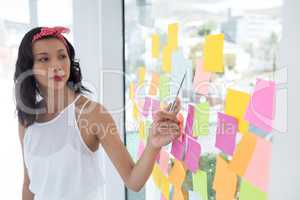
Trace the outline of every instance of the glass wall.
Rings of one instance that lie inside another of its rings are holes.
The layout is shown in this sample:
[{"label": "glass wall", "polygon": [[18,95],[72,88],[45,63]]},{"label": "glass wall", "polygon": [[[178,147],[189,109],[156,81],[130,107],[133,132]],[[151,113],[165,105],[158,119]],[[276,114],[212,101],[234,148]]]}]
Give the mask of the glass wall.
[{"label": "glass wall", "polygon": [[[195,104],[201,101],[208,101],[210,105],[209,135],[197,138],[202,147],[201,160],[201,169],[207,172],[208,180],[208,191],[209,199],[215,199],[215,194],[212,186],[215,164],[215,158],[218,151],[215,147],[215,135],[217,120],[217,112],[224,109],[224,101],[227,88],[232,88],[248,92],[252,90],[258,77],[267,80],[273,80],[275,71],[278,67],[278,46],[281,36],[281,12],[282,0],[261,1],[255,0],[250,1],[234,0],[191,0],[179,1],[157,0],[124,0],[125,36],[125,55],[126,91],[126,134],[127,148],[137,162],[141,147],[141,130],[147,136],[147,129],[151,123],[151,116],[145,116],[137,114],[143,112],[145,100],[147,96],[160,101],[161,105],[170,102],[174,97],[176,89],[185,71],[187,76],[180,95],[182,102],[182,116],[187,117],[188,104]],[[203,47],[206,35],[224,34],[224,73],[213,73],[209,80],[209,86],[207,95],[199,94],[193,86],[193,81],[196,67],[203,63]],[[171,57],[173,70],[169,75],[171,82],[169,98],[161,99],[158,92],[153,95],[150,91],[154,73],[161,77],[166,74],[162,66],[165,64],[161,61],[164,46],[168,43],[168,24],[178,24],[178,47]],[[136,199],[160,199],[161,195],[151,178],[141,192],[137,193],[128,191],[127,199],[131,200]],[[159,38],[159,56],[155,57],[152,52],[153,34]],[[189,171],[183,185],[186,191],[192,191],[191,173]],[[163,149],[169,153],[170,145]],[[175,69],[180,66],[185,70]],[[174,163],[171,158],[170,167]]]}]

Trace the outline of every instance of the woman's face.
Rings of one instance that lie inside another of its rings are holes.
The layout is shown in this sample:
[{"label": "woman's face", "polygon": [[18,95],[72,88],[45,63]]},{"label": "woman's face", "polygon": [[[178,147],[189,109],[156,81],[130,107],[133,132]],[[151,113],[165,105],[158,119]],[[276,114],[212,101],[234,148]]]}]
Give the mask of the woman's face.
[{"label": "woman's face", "polygon": [[70,74],[70,59],[65,46],[63,42],[58,39],[54,38],[49,38],[47,39],[43,39],[35,41],[32,48],[33,50],[33,71],[35,78],[42,89],[47,90],[54,90],[63,89],[67,82],[69,78]]}]

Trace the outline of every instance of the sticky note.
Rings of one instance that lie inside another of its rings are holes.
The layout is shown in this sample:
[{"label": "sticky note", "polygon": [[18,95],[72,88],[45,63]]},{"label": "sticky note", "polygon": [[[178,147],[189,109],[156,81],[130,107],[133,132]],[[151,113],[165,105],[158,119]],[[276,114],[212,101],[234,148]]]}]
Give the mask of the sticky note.
[{"label": "sticky note", "polygon": [[233,200],[235,195],[237,184],[237,177],[235,173],[231,171],[228,167],[228,163],[220,156],[218,155],[216,159],[216,169],[213,184],[213,188],[216,192],[216,199],[219,200],[229,199]]},{"label": "sticky note", "polygon": [[240,195],[239,200],[267,200],[267,193],[264,192],[253,186],[253,185],[246,181],[242,179],[240,189]]},{"label": "sticky note", "polygon": [[[185,72],[186,71],[188,72],[189,63],[188,59],[187,59],[184,57],[182,48],[177,48],[176,51],[173,51],[171,57],[172,73],[171,71],[172,83],[174,83],[174,92],[175,94],[177,90],[182,79],[183,75]],[[187,84],[188,80],[188,78],[186,78],[184,81],[183,86],[185,86]],[[188,75],[190,74],[187,74],[187,77],[192,77]]]},{"label": "sticky note", "polygon": [[155,33],[154,35],[153,33],[151,38],[152,40],[152,58],[159,58],[160,41],[159,35]]},{"label": "sticky note", "polygon": [[205,103],[200,103],[195,106],[195,115],[193,127],[193,136],[196,137],[201,135],[205,135],[209,134],[209,103],[207,102],[203,102]]},{"label": "sticky note", "polygon": [[161,183],[161,191],[166,200],[169,200],[169,185],[170,185],[167,178],[164,176],[162,176]]},{"label": "sticky note", "polygon": [[171,184],[176,188],[181,188],[182,184],[185,179],[186,173],[184,166],[182,162],[176,159],[174,159],[174,164],[170,171],[168,179]]},{"label": "sticky note", "polygon": [[134,82],[131,82],[129,85],[129,94],[130,100],[134,101],[135,95],[135,86]]},{"label": "sticky note", "polygon": [[273,81],[268,81],[260,79],[257,79],[257,80],[254,91],[251,97],[247,110],[245,114],[245,119],[257,127],[265,131],[270,132],[272,131],[274,115],[275,107],[275,82]]},{"label": "sticky note", "polygon": [[192,172],[196,172],[197,171],[199,167],[199,163],[201,151],[201,147],[200,145],[194,138],[187,136],[187,148],[185,158],[185,163],[188,169],[192,171]]},{"label": "sticky note", "polygon": [[181,160],[182,160],[184,148],[184,141],[182,141],[182,142],[177,139],[176,139],[172,141],[171,153],[176,159]]},{"label": "sticky note", "polygon": [[244,92],[231,89],[228,89],[227,92],[225,102],[225,114],[235,117],[238,121],[238,130],[242,133],[247,133],[249,124],[244,118],[248,105],[250,101],[250,96],[249,94]]},{"label": "sticky note", "polygon": [[182,189],[178,188],[175,188],[173,193],[173,197],[172,200],[185,200],[186,198],[184,196]]},{"label": "sticky note", "polygon": [[144,132],[144,142],[147,143],[149,134],[149,131],[152,124],[152,121],[150,120],[145,120],[144,123],[144,129],[145,127]]},{"label": "sticky note", "polygon": [[229,168],[238,175],[240,176],[244,176],[244,175],[252,157],[256,146],[257,137],[254,134],[248,133],[244,134],[240,142],[237,147],[237,149],[234,154],[232,159],[229,165]]},{"label": "sticky note", "polygon": [[270,134],[270,133],[263,130],[254,126],[255,125],[249,124],[249,132],[250,132],[260,137],[265,138],[266,136]]},{"label": "sticky note", "polygon": [[170,95],[170,78],[168,76],[164,75],[163,74],[160,78],[160,89],[159,94],[160,92],[159,96],[160,94],[160,100],[165,100],[166,97],[167,99]]},{"label": "sticky note", "polygon": [[135,120],[138,120],[139,116],[139,112],[137,103],[134,101],[132,101],[133,106],[133,110],[132,115]]},{"label": "sticky note", "polygon": [[145,77],[146,70],[145,67],[139,67],[138,72],[138,83],[139,87],[142,87],[144,85]]},{"label": "sticky note", "polygon": [[172,50],[169,46],[165,46],[162,51],[162,71],[166,73],[170,73],[172,71],[171,60]]},{"label": "sticky note", "polygon": [[148,116],[151,106],[152,99],[149,97],[145,97],[144,105],[143,110],[143,116],[146,117]]},{"label": "sticky note", "polygon": [[168,43],[167,45],[173,50],[175,50],[178,46],[178,34],[179,24],[177,23],[173,23],[168,25]]},{"label": "sticky note", "polygon": [[193,129],[194,115],[194,111],[195,109],[193,105],[189,104],[188,107],[188,111],[186,120],[185,133],[186,134],[192,136],[193,134]]},{"label": "sticky note", "polygon": [[221,150],[224,153],[228,155],[233,155],[235,149],[236,143],[237,124],[237,120],[235,118],[225,114],[218,112],[218,120],[216,136],[216,141],[215,146]]},{"label": "sticky note", "polygon": [[160,153],[160,158],[159,163],[160,167],[165,175],[168,175],[169,161],[169,153],[166,151],[162,149]]},{"label": "sticky note", "polygon": [[158,188],[161,188],[161,181],[163,174],[161,170],[158,165],[158,164],[155,163],[154,166],[152,173],[152,177],[155,184]]},{"label": "sticky note", "polygon": [[206,36],[204,44],[203,57],[204,55],[204,70],[208,72],[224,72],[224,57],[223,53],[224,47],[224,34],[218,34],[216,35],[210,35]]},{"label": "sticky note", "polygon": [[145,125],[144,121],[140,121],[139,124],[139,138],[143,140],[145,139]]},{"label": "sticky note", "polygon": [[193,81],[193,88],[196,93],[204,95],[208,95],[209,84],[210,84],[209,82],[211,74],[210,72],[207,72],[203,70],[203,61],[198,59],[195,71],[195,73]]},{"label": "sticky note", "polygon": [[208,200],[207,180],[207,175],[205,171],[199,170],[194,174],[192,174],[193,186],[193,190],[197,192],[198,192],[202,200]]},{"label": "sticky note", "polygon": [[152,99],[152,117],[154,120],[154,116],[156,113],[157,112],[160,110],[160,101],[156,99]]},{"label": "sticky note", "polygon": [[267,192],[268,190],[269,177],[270,163],[272,149],[271,148],[271,142],[259,137],[257,137],[257,140],[255,149],[251,160],[246,171],[244,178],[253,185],[258,188],[262,191]]},{"label": "sticky note", "polygon": [[140,140],[138,148],[138,158],[140,158],[143,153],[145,148],[144,143]]},{"label": "sticky note", "polygon": [[179,141],[182,142],[184,138],[184,134],[183,127],[184,119],[183,115],[179,112],[177,115],[177,118],[179,126],[180,132],[180,136],[178,138]]},{"label": "sticky note", "polygon": [[149,89],[149,95],[150,95],[156,96],[157,94],[157,90],[158,92],[159,86],[160,78],[158,73],[154,72],[152,72],[152,76]]}]

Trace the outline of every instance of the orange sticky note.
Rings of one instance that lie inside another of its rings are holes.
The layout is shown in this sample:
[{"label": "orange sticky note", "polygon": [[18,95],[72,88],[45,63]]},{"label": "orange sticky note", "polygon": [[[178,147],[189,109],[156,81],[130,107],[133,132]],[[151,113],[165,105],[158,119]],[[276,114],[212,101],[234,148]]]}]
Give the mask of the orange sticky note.
[{"label": "orange sticky note", "polygon": [[245,133],[242,138],[239,144],[238,144],[236,152],[235,152],[231,161],[229,165],[229,168],[238,175],[240,176],[244,176],[245,173],[250,161],[251,161],[256,145],[257,137],[253,134],[249,133]]},{"label": "orange sticky note", "polygon": [[178,188],[175,189],[174,187],[173,197],[172,195],[172,200],[185,200],[185,197],[183,192],[182,189]]},{"label": "orange sticky note", "polygon": [[242,133],[247,133],[248,131],[249,124],[245,119],[244,121],[244,116],[246,112],[248,105],[250,101],[250,95],[247,93],[231,89],[228,89],[227,92],[225,103],[225,112],[226,114],[236,118],[238,121],[239,131]]},{"label": "orange sticky note", "polygon": [[155,33],[156,34],[152,34],[152,58],[159,58],[159,52],[160,42],[159,35]]},{"label": "orange sticky note", "polygon": [[154,72],[153,71],[152,76],[151,82],[150,84],[149,95],[154,95],[154,97],[157,93],[157,91],[159,88],[160,81],[160,77],[158,73]]},{"label": "orange sticky note", "polygon": [[163,72],[168,73],[170,73],[172,71],[171,60],[172,50],[169,46],[165,46],[162,51],[162,68]]},{"label": "orange sticky note", "polygon": [[169,177],[169,182],[177,188],[180,188],[185,178],[186,174],[186,172],[184,166],[182,162],[176,159],[174,160],[174,164],[170,172]]},{"label": "orange sticky note", "polygon": [[237,178],[236,174],[231,171],[228,167],[228,163],[221,157],[217,155],[216,162],[216,170],[214,178],[213,187],[213,188],[216,192],[216,199],[219,200],[230,200],[234,199],[237,183]]},{"label": "orange sticky note", "polygon": [[224,57],[223,53],[224,45],[224,34],[219,34],[215,35],[210,35],[206,36],[204,46],[204,52],[203,50],[204,58],[204,70],[208,72],[224,72]]},{"label": "orange sticky note", "polygon": [[173,50],[177,49],[178,45],[178,31],[179,27],[178,23],[172,23],[174,24],[169,24],[168,27],[168,46]]}]

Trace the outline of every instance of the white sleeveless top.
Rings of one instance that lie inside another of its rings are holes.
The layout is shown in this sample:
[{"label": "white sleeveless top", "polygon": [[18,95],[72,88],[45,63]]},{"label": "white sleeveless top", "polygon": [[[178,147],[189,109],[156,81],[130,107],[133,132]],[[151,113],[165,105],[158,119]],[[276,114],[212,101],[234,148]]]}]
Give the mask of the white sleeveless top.
[{"label": "white sleeveless top", "polygon": [[[94,152],[90,150],[82,138],[76,121],[75,108],[75,102],[80,96],[79,94],[74,101],[65,108],[54,118],[49,121],[41,123],[35,122],[25,130],[25,134],[23,142],[24,156],[25,165],[27,169],[30,182],[29,188],[31,192],[35,194],[34,200],[101,200],[102,196],[100,190],[104,182],[100,169],[98,150]],[[85,106],[87,102],[81,107]],[[79,115],[80,116],[82,109]]]}]

